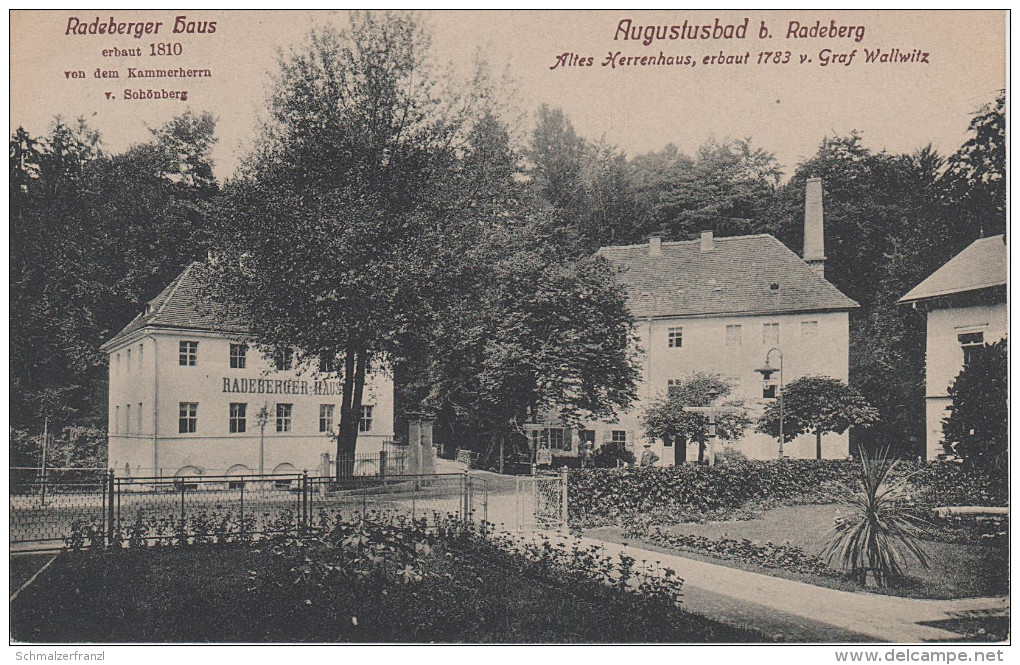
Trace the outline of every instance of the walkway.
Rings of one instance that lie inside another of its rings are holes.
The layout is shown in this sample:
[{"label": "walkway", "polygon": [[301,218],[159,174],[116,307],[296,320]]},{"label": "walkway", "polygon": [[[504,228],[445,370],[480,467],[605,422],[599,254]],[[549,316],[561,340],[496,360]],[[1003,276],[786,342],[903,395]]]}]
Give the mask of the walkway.
[{"label": "walkway", "polygon": [[1009,616],[1009,597],[944,600],[924,600],[836,590],[703,562],[626,545],[588,538],[580,538],[583,547],[598,546],[615,558],[621,551],[638,560],[659,561],[661,566],[673,569],[685,582],[685,610],[733,624],[754,627],[770,635],[782,634],[787,640],[815,642],[876,641],[907,643],[960,640],[962,635],[926,624],[946,620],[985,616]]}]

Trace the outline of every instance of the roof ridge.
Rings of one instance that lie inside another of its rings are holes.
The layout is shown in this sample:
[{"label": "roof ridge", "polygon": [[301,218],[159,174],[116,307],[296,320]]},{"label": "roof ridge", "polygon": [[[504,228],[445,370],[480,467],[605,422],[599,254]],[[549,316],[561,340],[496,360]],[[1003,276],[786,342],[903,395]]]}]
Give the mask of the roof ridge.
[{"label": "roof ridge", "polygon": [[[714,241],[722,241],[769,237],[779,241],[771,233],[759,233],[731,236],[713,236]],[[648,242],[625,245],[609,245],[600,247],[598,251],[616,249],[648,248]],[[700,237],[695,239],[685,240],[664,241],[661,243],[664,247],[668,245],[673,246],[692,243],[700,243]]]},{"label": "roof ridge", "polygon": [[192,261],[176,279],[166,297],[160,305],[158,310],[152,314],[151,320],[155,320],[165,309],[167,305],[173,298],[181,285],[197,263],[197,262]]}]

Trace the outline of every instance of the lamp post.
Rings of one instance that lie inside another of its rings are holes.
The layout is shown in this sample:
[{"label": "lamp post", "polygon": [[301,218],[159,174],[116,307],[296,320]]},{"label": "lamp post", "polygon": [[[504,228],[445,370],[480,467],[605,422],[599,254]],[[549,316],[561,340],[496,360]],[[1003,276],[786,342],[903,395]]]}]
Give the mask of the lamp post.
[{"label": "lamp post", "polygon": [[707,391],[708,397],[708,405],[704,406],[682,407],[685,412],[704,414],[708,420],[708,439],[706,443],[707,460],[707,464],[712,467],[715,463],[715,445],[717,430],[717,416],[738,412],[737,407],[715,406],[714,403],[720,392],[713,388]]},{"label": "lamp post", "polygon": [[[763,375],[763,381],[769,381],[772,374],[778,372],[779,376],[778,396],[779,404],[779,457],[783,460],[784,448],[784,406],[783,387],[784,383],[783,366],[783,355],[781,351],[778,347],[773,347],[767,351],[764,367],[754,370]],[[778,369],[770,365],[769,360],[773,352],[777,352],[779,359],[779,365]]]},{"label": "lamp post", "polygon": [[269,411],[267,405],[263,404],[257,413],[256,417],[260,430],[259,466],[259,474],[260,476],[264,475],[264,431],[269,419]]}]

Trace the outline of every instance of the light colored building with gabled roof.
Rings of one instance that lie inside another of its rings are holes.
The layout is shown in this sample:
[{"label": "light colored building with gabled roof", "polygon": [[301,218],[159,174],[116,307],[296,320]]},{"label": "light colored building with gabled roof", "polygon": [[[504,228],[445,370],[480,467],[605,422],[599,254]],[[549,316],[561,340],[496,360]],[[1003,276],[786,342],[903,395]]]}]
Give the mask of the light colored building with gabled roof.
[{"label": "light colored building with gabled roof", "polygon": [[926,314],[925,390],[926,430],[926,459],[933,460],[944,454],[942,422],[948,416],[947,407],[951,405],[948,389],[964,366],[973,349],[1008,337],[1007,283],[1008,271],[1008,248],[1004,234],[975,241],[902,297],[898,302],[910,305]]},{"label": "light colored building with gabled roof", "polygon": [[[566,439],[558,454],[576,454],[575,439],[592,440],[596,446],[610,441],[624,443],[639,456],[644,443],[638,418],[651,401],[672,384],[696,372],[719,374],[733,385],[732,398],[743,398],[753,413],[759,413],[769,400],[777,398],[777,374],[767,384],[755,370],[763,366],[769,349],[778,348],[783,356],[784,384],[802,376],[826,376],[849,381],[849,311],[859,306],[824,278],[824,236],[821,180],[808,180],[805,222],[805,249],[803,258],[769,234],[717,238],[708,230],[697,241],[663,242],[657,236],[640,245],[602,247],[598,253],[620,269],[618,278],[626,289],[643,357],[637,403],[615,423],[593,423],[580,431],[542,435],[556,442]],[[749,432],[733,448],[751,458],[772,459],[779,457],[778,440],[763,434]],[[661,466],[698,458],[697,445],[675,450],[670,442],[655,441],[652,445]],[[823,458],[841,458],[849,455],[848,433],[823,436]],[[806,435],[787,442],[783,455],[795,458],[815,458],[815,437]],[[545,429],[556,430],[556,424],[547,423]],[[775,352],[770,361],[777,364]]]},{"label": "light colored building with gabled roof", "polygon": [[[230,305],[209,297],[203,264],[192,263],[143,309],[127,326],[101,347],[109,357],[109,464],[120,476],[235,475],[266,473],[323,472],[323,454],[335,454],[335,441],[332,437],[340,419],[341,377],[327,366],[298,366],[292,357],[268,358],[249,346],[247,328]],[[384,372],[375,372],[367,378],[357,448],[359,467],[354,473],[376,473],[373,460],[393,436],[393,380]]]}]

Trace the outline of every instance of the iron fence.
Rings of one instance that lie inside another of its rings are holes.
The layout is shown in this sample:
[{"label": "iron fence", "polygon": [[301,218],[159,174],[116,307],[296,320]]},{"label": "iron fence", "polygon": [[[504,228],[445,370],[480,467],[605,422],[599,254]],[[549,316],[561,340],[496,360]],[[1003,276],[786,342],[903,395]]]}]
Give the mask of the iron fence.
[{"label": "iron fence", "polygon": [[50,548],[88,533],[90,538],[113,544],[142,539],[148,542],[198,542],[202,540],[249,540],[258,536],[276,533],[300,533],[305,527],[341,516],[347,518],[377,514],[403,514],[413,519],[439,517],[488,522],[507,529],[547,528],[566,524],[565,475],[557,474],[530,478],[502,476],[486,472],[417,475],[391,474],[340,477],[325,477],[297,474],[180,476],[176,477],[118,477],[111,471],[70,481],[41,477],[12,483],[10,501],[10,544],[21,549]]},{"label": "iron fence", "polygon": [[304,493],[307,476],[303,474],[270,474],[250,476],[240,475],[131,478],[111,478],[110,501],[107,507],[108,538],[160,540],[214,536],[244,539],[259,535],[291,531],[300,527],[305,513]]},{"label": "iron fence", "polygon": [[91,523],[98,519],[103,529],[107,528],[108,511],[104,510],[109,498],[111,472],[104,469],[81,468],[69,469],[51,469],[11,468],[9,489],[10,539],[11,543],[32,542],[46,543],[61,542],[76,522]]}]

